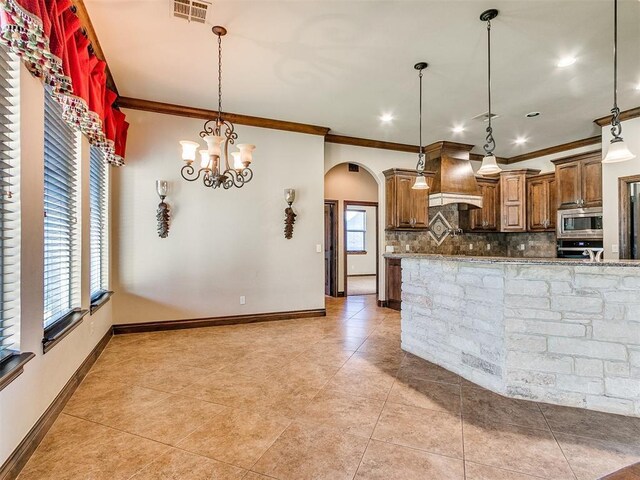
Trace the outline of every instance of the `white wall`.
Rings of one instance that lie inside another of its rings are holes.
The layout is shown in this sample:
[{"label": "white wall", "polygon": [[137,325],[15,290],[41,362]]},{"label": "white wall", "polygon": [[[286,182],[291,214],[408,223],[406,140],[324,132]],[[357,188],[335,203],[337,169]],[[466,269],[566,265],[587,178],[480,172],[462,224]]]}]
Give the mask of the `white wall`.
[{"label": "white wall", "polygon": [[[623,131],[622,135],[631,151],[637,156],[634,160],[615,164],[603,164],[603,213],[604,245],[606,258],[613,259],[619,258],[619,254],[613,252],[612,247],[619,245],[619,230],[618,226],[619,216],[618,178],[640,174],[640,117],[622,123]],[[610,126],[602,127],[603,148],[603,158],[606,154],[611,137]]]},{"label": "white wall", "polygon": [[[323,245],[323,173],[324,142],[321,136],[237,126],[238,143],[254,143],[254,179],[242,188],[226,190],[205,188],[201,182],[187,182],[180,177],[181,160],[178,142],[183,139],[197,140],[203,125],[202,120],[129,110],[127,116],[131,126],[128,140],[126,168],[118,171],[113,180],[114,210],[116,229],[114,257],[114,287],[118,293],[114,298],[114,324],[314,309],[324,308],[324,253],[316,253],[316,245]],[[154,188],[157,178],[169,181],[167,202],[172,209],[169,237],[163,240],[157,236],[155,212],[159,201]],[[297,216],[292,240],[284,239],[284,188],[296,188],[296,200],[293,207]],[[239,296],[246,296],[246,305],[240,305]]]},{"label": "white wall", "polygon": [[368,206],[349,206],[348,209],[356,209],[365,211],[366,223],[365,246],[366,250],[366,254],[347,254],[347,275],[376,275],[376,240],[376,224],[377,220],[376,211],[376,207]]},{"label": "white wall", "polygon": [[[86,316],[81,324],[45,355],[42,352],[43,326],[43,255],[44,249],[43,194],[44,172],[43,160],[44,150],[44,92],[41,82],[33,77],[21,66],[20,82],[21,162],[21,321],[20,329],[21,350],[35,353],[36,357],[26,364],[24,373],[0,392],[0,464],[4,463],[98,342],[111,327],[111,301],[91,316]],[[79,216],[83,240],[81,244],[82,265],[81,278],[81,298],[82,308],[89,309],[89,246],[88,242],[89,212],[88,184],[89,152],[88,142],[84,138],[82,143],[81,188],[81,212]]]}]

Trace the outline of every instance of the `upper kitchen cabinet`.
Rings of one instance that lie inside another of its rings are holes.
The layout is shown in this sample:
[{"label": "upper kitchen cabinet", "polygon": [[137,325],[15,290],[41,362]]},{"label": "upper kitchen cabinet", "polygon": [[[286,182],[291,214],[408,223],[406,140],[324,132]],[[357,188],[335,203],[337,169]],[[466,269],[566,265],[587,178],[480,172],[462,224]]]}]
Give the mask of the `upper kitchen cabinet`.
[{"label": "upper kitchen cabinet", "polygon": [[482,197],[483,203],[482,208],[473,208],[460,211],[460,226],[464,231],[481,232],[494,232],[499,230],[500,226],[500,211],[499,178],[479,177],[475,178]]},{"label": "upper kitchen cabinet", "polygon": [[[428,209],[429,205],[429,190],[412,190],[417,174],[415,170],[391,169],[383,172],[385,176],[386,200],[386,215],[385,230],[411,230],[428,229],[429,225]],[[434,174],[430,172],[424,172],[428,185],[432,183]]]},{"label": "upper kitchen cabinet", "polygon": [[556,166],[556,181],[558,209],[602,207],[602,175],[601,152],[597,151],[552,161]]},{"label": "upper kitchen cabinet", "polygon": [[524,169],[507,170],[500,173],[500,188],[501,232],[527,232],[527,179],[540,173],[540,170]]},{"label": "upper kitchen cabinet", "polygon": [[527,211],[528,231],[534,232],[551,231],[555,231],[556,227],[557,201],[557,194],[555,174],[554,172],[543,174],[527,178]]}]

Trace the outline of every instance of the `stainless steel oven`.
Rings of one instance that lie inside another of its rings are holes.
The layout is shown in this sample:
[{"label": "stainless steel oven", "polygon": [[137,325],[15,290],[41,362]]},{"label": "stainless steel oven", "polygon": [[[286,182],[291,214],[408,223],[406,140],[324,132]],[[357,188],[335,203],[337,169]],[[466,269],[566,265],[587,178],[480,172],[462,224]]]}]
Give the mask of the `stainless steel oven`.
[{"label": "stainless steel oven", "polygon": [[603,239],[603,233],[602,208],[582,208],[578,209],[559,210],[557,220],[557,237],[560,239]]},{"label": "stainless steel oven", "polygon": [[564,240],[561,239],[557,241],[557,258],[578,259],[582,259],[589,260],[590,257],[588,251],[590,249],[595,252],[603,249],[603,240],[590,240],[586,239]]}]

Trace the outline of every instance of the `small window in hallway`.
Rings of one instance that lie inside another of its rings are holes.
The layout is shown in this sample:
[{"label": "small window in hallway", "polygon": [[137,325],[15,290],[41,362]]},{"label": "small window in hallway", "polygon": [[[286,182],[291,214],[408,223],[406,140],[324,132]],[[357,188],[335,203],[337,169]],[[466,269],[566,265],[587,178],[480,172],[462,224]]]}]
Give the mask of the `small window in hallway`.
[{"label": "small window in hallway", "polygon": [[351,254],[358,253],[366,253],[365,237],[366,237],[366,210],[351,210],[351,209],[346,212],[347,245],[347,253]]}]

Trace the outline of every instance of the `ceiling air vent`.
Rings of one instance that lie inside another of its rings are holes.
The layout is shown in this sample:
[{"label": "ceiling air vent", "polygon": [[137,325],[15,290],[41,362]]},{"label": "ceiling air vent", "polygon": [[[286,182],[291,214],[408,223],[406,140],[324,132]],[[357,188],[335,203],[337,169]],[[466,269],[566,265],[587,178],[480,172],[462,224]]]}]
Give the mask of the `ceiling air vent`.
[{"label": "ceiling air vent", "polygon": [[[486,112],[471,118],[474,120],[480,120],[486,122],[488,121],[489,116],[488,112]],[[492,113],[491,116],[492,119],[498,118],[500,116],[499,115]]]},{"label": "ceiling air vent", "polygon": [[187,21],[192,22],[205,23],[206,21],[208,10],[212,3],[195,0],[173,0],[173,13],[175,17],[186,19]]}]

